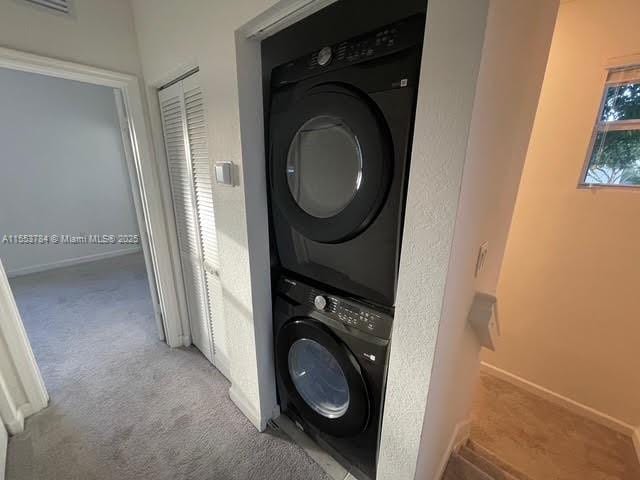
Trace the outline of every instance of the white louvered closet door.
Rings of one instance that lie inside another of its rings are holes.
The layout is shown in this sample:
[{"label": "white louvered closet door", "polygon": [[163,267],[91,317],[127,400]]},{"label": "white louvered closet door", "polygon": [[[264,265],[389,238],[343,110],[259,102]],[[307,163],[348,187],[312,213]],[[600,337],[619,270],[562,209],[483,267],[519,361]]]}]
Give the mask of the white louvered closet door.
[{"label": "white louvered closet door", "polygon": [[228,375],[221,283],[219,277],[219,258],[215,222],[211,172],[207,144],[207,128],[203,97],[199,82],[199,75],[196,73],[160,91],[159,95],[163,124],[168,165],[188,310],[192,342],[219,370]]}]

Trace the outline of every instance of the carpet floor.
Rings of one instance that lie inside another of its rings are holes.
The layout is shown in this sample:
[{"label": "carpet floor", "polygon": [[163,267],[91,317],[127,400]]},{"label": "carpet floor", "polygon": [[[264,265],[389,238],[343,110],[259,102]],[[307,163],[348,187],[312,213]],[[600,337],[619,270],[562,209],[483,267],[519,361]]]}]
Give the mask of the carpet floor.
[{"label": "carpet floor", "polygon": [[29,418],[24,432],[9,439],[7,480],[45,480],[144,479],[163,480],[328,479],[325,473],[289,438],[277,432],[258,433],[228,398],[229,383],[195,348],[171,349],[157,337],[142,255],[129,255],[98,262],[14,278],[11,283],[28,334],[51,398],[50,405],[43,411]]}]

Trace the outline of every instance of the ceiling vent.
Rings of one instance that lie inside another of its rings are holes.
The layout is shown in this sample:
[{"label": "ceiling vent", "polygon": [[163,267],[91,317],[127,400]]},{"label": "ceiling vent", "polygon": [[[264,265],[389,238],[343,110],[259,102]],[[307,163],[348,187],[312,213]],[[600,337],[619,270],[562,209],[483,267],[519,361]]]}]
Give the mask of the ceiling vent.
[{"label": "ceiling vent", "polygon": [[66,15],[71,15],[72,11],[72,0],[21,0],[21,2],[27,4],[47,10],[51,12]]}]

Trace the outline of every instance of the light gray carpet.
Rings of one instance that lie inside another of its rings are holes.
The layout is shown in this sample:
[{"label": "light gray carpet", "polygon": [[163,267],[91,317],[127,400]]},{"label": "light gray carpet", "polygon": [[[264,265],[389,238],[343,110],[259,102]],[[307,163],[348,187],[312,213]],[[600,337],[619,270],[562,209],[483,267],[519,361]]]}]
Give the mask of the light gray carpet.
[{"label": "light gray carpet", "polygon": [[259,433],[228,399],[228,381],[195,349],[170,349],[157,338],[143,261],[140,255],[129,256],[15,278],[11,282],[28,333],[51,397],[50,407],[27,420],[25,432],[12,438],[9,443],[7,480],[178,479],[296,479],[328,479],[323,471],[297,446],[286,437],[275,432]]}]

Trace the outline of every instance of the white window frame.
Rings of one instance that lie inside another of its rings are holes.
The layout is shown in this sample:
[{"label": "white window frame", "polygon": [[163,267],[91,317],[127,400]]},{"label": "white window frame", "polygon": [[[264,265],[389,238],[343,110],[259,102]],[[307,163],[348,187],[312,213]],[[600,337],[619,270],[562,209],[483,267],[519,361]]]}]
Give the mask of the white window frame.
[{"label": "white window frame", "polygon": [[592,183],[586,181],[587,173],[589,169],[598,132],[607,131],[640,130],[640,119],[611,121],[606,123],[600,119],[603,111],[608,89],[613,86],[631,83],[640,83],[640,71],[639,71],[636,79],[632,78],[622,81],[610,81],[609,78],[612,74],[629,70],[640,70],[640,57],[639,56],[628,57],[628,63],[621,63],[615,59],[606,66],[601,92],[601,97],[590,139],[585,160],[581,170],[578,184],[578,188],[591,189],[639,189],[640,185]]}]

